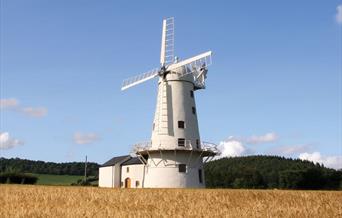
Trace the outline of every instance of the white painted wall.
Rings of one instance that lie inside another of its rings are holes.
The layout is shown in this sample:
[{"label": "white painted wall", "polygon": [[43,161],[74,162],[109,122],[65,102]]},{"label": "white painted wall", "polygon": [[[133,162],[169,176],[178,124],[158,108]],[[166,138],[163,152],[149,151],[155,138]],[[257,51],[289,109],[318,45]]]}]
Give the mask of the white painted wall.
[{"label": "white painted wall", "polygon": [[[156,110],[154,118],[154,127],[151,138],[152,144],[152,148],[177,148],[177,142],[178,138],[185,138],[186,140],[190,140],[192,145],[196,146],[196,140],[200,140],[197,116],[197,110],[195,102],[195,97],[190,97],[190,91],[194,91],[193,76],[179,78],[178,74],[174,73],[167,74],[166,81],[159,79]],[[179,129],[178,127],[178,121],[185,121],[185,129]],[[192,114],[192,107],[196,107],[196,114]]]},{"label": "white painted wall", "polygon": [[[176,149],[184,149],[178,146],[178,139],[183,138],[190,144],[194,151],[202,148],[197,148],[196,140],[200,141],[200,137],[197,116],[197,110],[195,102],[195,96],[191,97],[190,92],[194,91],[194,83],[192,75],[180,77],[178,72],[172,72],[166,75],[166,80],[160,79],[158,85],[158,94],[155,117],[154,118],[154,127],[151,138],[152,144],[149,153],[150,154],[147,165],[145,169],[145,180],[144,187],[155,188],[205,188],[202,156],[200,156],[200,152],[182,151]],[[183,173],[179,172],[178,164],[187,164],[187,172]],[[184,129],[178,127],[178,121],[184,121],[186,125]],[[199,182],[198,169],[202,169],[202,183]],[[196,114],[193,113],[193,107],[196,108]],[[164,150],[161,154],[158,150]],[[170,151],[165,151],[165,149],[170,149]],[[174,151],[172,150],[176,150],[176,156]]]},{"label": "white painted wall", "polygon": [[114,187],[114,166],[109,166],[105,167],[100,167],[99,170],[99,187]]},{"label": "white painted wall", "polygon": [[99,169],[99,187],[106,187],[119,188],[120,186],[120,166],[121,168],[120,163],[117,164],[113,166],[101,167]]},{"label": "white painted wall", "polygon": [[[153,160],[150,158],[146,167],[145,172],[145,177],[144,188],[149,188],[205,188],[203,166],[202,159],[199,153],[194,153],[190,156],[190,152],[177,151],[176,156],[173,151],[169,152],[163,151],[162,157],[159,153],[152,153]],[[179,164],[187,164],[187,169],[185,173],[179,171]],[[202,183],[200,183],[198,169],[202,169]]]},{"label": "white painted wall", "polygon": [[[136,164],[132,165],[127,165],[121,166],[122,169],[121,174],[121,181],[123,185],[122,188],[124,188],[126,178],[130,178],[131,180],[131,188],[142,188],[143,187],[144,173],[144,165],[142,164]],[[136,185],[136,181],[139,181],[139,186],[137,187]],[[127,168],[129,168],[129,172],[127,172]]]}]

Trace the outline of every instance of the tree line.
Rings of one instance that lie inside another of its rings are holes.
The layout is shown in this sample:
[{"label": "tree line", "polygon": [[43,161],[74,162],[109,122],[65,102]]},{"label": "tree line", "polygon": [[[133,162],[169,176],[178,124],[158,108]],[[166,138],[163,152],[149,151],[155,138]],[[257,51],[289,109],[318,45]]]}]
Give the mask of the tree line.
[{"label": "tree line", "polygon": [[[4,158],[0,158],[0,173],[32,173],[43,174],[66,175],[84,175],[85,163],[83,162],[77,162],[59,163],[39,161],[27,160],[28,159],[12,158],[8,159]],[[100,165],[96,163],[92,162],[87,162],[87,175],[92,176],[98,176],[98,169]]]},{"label": "tree line", "polygon": [[342,189],[342,170],[336,170],[327,168],[320,164],[315,164],[311,162],[298,159],[294,159],[275,156],[247,156],[245,157],[232,157],[219,159],[206,163],[204,167],[206,180],[206,186],[210,188],[255,188],[262,189],[266,188],[271,189],[309,189],[313,190],[318,189]]},{"label": "tree line", "polygon": [[[315,164],[311,162],[302,160],[273,156],[263,156],[232,157],[220,159],[208,162],[204,166],[206,186],[209,188],[246,188],[269,189],[322,189],[331,190],[342,189],[342,169],[336,170],[327,168],[320,164]],[[5,159],[7,158],[0,158],[0,174],[9,173],[32,173],[43,174],[66,175],[84,175],[84,162],[55,163],[51,162],[37,161],[15,158]],[[92,176],[97,179],[98,177],[98,169],[100,165],[96,163],[87,163],[87,175]]]}]

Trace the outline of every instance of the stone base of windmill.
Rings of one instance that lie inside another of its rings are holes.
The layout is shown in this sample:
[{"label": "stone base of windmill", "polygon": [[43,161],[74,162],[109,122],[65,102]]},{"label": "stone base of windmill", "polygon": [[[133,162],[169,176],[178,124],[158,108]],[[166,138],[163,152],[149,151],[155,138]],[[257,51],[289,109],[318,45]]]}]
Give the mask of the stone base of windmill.
[{"label": "stone base of windmill", "polygon": [[203,167],[204,163],[211,160],[213,157],[219,153],[215,145],[208,143],[201,143],[201,148],[190,148],[186,146],[185,147],[165,149],[151,148],[151,142],[135,145],[132,154],[113,158],[100,167],[99,172],[99,187],[122,188],[205,188],[205,177]]},{"label": "stone base of windmill", "polygon": [[200,149],[196,149],[185,147],[181,147],[177,149],[173,148],[169,150],[164,148],[162,149],[157,149],[149,147],[141,147],[135,148],[135,153],[141,160],[144,164],[144,179],[143,183],[145,188],[205,188],[205,180],[204,176],[203,163],[212,159],[218,152],[215,146],[210,146],[203,143]]}]

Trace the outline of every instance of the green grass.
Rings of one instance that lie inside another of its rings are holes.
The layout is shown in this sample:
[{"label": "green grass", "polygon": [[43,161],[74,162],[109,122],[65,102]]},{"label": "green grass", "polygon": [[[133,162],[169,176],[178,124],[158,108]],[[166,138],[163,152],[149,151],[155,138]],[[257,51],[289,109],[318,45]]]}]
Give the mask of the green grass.
[{"label": "green grass", "polygon": [[67,175],[60,175],[42,174],[32,174],[38,177],[37,185],[71,185],[71,183],[76,183],[77,181],[77,180],[85,178],[83,176]]}]

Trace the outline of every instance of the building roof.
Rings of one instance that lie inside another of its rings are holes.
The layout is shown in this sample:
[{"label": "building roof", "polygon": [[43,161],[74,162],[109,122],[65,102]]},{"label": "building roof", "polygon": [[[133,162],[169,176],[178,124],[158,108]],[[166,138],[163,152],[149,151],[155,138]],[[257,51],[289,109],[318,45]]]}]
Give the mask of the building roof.
[{"label": "building roof", "polygon": [[129,155],[124,155],[126,156],[122,156],[114,157],[108,161],[104,163],[101,167],[110,166],[112,166],[116,164],[124,161],[127,160],[131,159],[131,156]]},{"label": "building roof", "polygon": [[122,165],[132,165],[139,164],[143,164],[138,157],[130,157],[132,158],[122,163]]}]

